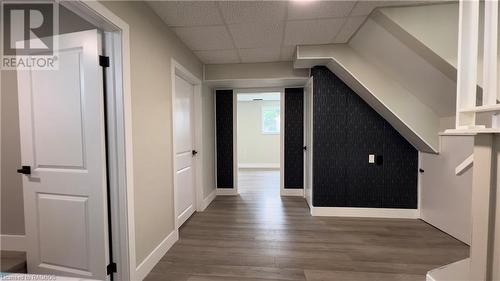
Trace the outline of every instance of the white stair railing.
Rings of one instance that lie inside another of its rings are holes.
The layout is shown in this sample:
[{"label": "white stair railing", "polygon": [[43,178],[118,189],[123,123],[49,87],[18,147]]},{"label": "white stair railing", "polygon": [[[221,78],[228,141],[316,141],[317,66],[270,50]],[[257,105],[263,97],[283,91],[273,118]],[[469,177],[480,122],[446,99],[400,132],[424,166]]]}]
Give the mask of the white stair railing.
[{"label": "white stair railing", "polygon": [[461,175],[467,171],[467,170],[473,166],[473,154],[472,154],[467,158],[460,164],[456,167],[455,172],[456,176]]},{"label": "white stair railing", "polygon": [[[500,104],[497,104],[499,83],[498,63],[499,59],[498,46],[498,0],[486,0],[481,5],[479,0],[460,0],[459,19],[458,61],[457,68],[457,92],[456,125],[455,130],[476,132],[485,131],[500,131],[500,123],[497,116],[500,111]],[[480,39],[479,33],[483,34],[483,76],[483,97],[481,106],[476,104],[477,89],[478,57],[478,43]],[[476,113],[487,113],[491,114],[492,120],[491,124],[476,124]],[[484,29],[480,30],[480,8],[484,6]]]}]

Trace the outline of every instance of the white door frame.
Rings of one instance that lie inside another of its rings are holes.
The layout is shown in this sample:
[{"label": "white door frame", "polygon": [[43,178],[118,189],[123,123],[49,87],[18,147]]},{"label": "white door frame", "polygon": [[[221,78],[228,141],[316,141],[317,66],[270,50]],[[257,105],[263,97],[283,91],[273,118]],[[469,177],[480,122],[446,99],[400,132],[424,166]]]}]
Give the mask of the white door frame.
[{"label": "white door frame", "polygon": [[[312,202],[314,189],[313,188],[313,103],[314,81],[312,76],[307,82],[304,88],[304,145],[308,144],[306,153],[308,153],[310,160],[308,164],[306,156],[304,159],[304,199],[307,195],[307,191],[306,187],[310,185],[311,191],[311,203],[307,202],[312,213],[313,206]],[[310,86],[310,91],[309,96],[305,94],[307,86]],[[309,112],[309,116],[307,119],[306,116]],[[309,130],[310,135],[306,134]],[[306,176],[308,173],[309,177]],[[306,103],[306,99],[308,100]]]},{"label": "white door frame", "polygon": [[112,236],[113,260],[117,265],[117,271],[114,275],[115,280],[136,280],[144,278],[138,275],[136,265],[134,209],[133,162],[131,99],[130,59],[129,25],[100,3],[96,1],[79,1],[56,1],[91,23],[104,32],[104,45],[103,51],[105,55],[110,57],[110,67],[106,69],[107,120],[108,130],[108,175],[110,187],[111,221]]},{"label": "white door frame", "polygon": [[[172,113],[172,127],[175,128],[175,81],[176,75],[181,77],[194,86],[193,105],[193,148],[198,151],[197,156],[193,158],[195,194],[195,202],[194,202],[196,211],[203,211],[203,200],[202,173],[202,165],[203,153],[200,149],[202,146],[202,103],[201,90],[202,84],[201,80],[194,75],[186,68],[173,58],[171,58],[171,65]],[[174,203],[175,225],[177,230],[180,226],[178,220],[176,196],[177,192],[177,187],[175,183],[176,166],[175,151],[176,151],[175,130],[173,129],[172,132],[172,161],[173,177],[172,181],[174,192]]]},{"label": "white door frame", "polygon": [[238,159],[237,152],[238,146],[237,135],[238,121],[237,117],[238,107],[238,94],[253,93],[280,92],[280,168],[279,166],[280,174],[280,195],[284,196],[286,191],[284,187],[284,130],[285,118],[284,114],[285,110],[284,93],[284,88],[242,88],[240,89],[234,89],[233,92],[233,146],[234,162],[233,160],[234,180],[235,184],[234,188],[237,195],[238,193]]}]

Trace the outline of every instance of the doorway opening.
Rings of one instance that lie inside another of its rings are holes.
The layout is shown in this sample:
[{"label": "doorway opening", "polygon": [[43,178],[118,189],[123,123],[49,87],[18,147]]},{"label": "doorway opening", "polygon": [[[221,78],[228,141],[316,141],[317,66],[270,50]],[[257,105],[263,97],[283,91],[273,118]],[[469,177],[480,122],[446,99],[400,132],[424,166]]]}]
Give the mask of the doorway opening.
[{"label": "doorway opening", "polygon": [[237,96],[237,130],[236,139],[237,143],[238,193],[245,194],[262,195],[266,197],[279,197],[282,183],[283,153],[283,135],[282,131],[283,127],[283,121],[282,90],[241,90],[236,92]]}]

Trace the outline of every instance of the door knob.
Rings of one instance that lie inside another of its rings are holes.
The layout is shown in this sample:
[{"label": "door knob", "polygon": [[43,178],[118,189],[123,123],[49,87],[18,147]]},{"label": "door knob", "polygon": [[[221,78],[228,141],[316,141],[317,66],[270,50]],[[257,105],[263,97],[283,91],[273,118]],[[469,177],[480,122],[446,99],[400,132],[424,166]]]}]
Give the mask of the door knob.
[{"label": "door knob", "polygon": [[198,155],[198,151],[194,150],[192,150],[192,154],[194,157],[197,153]]},{"label": "door knob", "polygon": [[22,166],[22,168],[17,170],[17,173],[28,175],[32,174],[31,173],[31,167],[29,166]]}]

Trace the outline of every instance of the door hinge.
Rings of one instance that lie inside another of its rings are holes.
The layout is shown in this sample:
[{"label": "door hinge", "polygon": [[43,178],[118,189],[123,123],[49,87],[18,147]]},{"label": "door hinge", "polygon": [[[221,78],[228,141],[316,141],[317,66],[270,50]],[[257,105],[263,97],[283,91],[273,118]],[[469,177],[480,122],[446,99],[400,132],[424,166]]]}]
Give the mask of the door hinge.
[{"label": "door hinge", "polygon": [[110,65],[110,61],[108,56],[104,56],[100,55],[99,58],[99,65],[103,67],[109,67]]},{"label": "door hinge", "polygon": [[113,262],[109,264],[108,264],[106,268],[107,272],[107,275],[111,275],[112,273],[116,273],[117,271],[117,264]]}]

